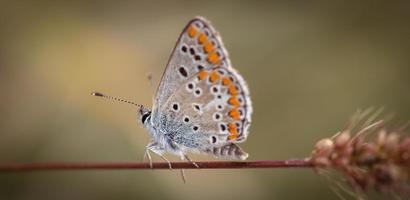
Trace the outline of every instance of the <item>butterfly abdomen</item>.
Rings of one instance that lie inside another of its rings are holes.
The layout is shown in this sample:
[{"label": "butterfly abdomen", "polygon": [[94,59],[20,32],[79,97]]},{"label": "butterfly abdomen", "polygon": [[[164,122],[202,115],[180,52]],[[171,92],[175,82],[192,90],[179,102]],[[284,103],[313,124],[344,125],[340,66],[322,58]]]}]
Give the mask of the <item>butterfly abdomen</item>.
[{"label": "butterfly abdomen", "polygon": [[219,158],[222,158],[236,160],[244,160],[248,157],[248,153],[244,152],[238,145],[232,143],[219,147],[215,147],[211,149],[207,149],[207,153]]}]

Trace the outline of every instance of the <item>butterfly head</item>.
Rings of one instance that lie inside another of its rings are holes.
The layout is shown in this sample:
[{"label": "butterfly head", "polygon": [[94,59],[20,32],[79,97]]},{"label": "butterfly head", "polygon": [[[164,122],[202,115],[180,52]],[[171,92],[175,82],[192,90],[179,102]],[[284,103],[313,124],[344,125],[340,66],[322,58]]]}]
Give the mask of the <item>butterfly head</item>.
[{"label": "butterfly head", "polygon": [[107,95],[100,92],[93,92],[92,95],[95,96],[105,98],[111,100],[117,101],[130,104],[138,107],[138,119],[141,120],[141,121],[144,126],[148,125],[145,123],[149,122],[149,120],[151,117],[151,111],[143,106],[144,105],[137,104],[131,101]]}]

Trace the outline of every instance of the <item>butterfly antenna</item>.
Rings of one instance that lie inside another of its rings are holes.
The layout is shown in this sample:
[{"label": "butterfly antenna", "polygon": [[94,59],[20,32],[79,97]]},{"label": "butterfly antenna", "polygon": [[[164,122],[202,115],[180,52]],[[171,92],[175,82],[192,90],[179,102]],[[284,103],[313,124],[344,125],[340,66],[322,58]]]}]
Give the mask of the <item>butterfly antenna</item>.
[{"label": "butterfly antenna", "polygon": [[131,101],[115,97],[111,96],[98,92],[93,92],[91,95],[98,97],[106,98],[106,99],[122,102],[126,103],[131,104],[133,105],[141,108],[143,106],[141,105]]}]

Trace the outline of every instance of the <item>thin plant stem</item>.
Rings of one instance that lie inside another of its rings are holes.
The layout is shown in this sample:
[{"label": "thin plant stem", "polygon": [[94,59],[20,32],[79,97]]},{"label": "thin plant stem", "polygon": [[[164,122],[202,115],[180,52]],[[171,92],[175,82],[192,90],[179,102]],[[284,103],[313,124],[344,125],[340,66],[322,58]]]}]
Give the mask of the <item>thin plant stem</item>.
[{"label": "thin plant stem", "polygon": [[[152,168],[151,168],[149,163],[127,162],[77,162],[61,162],[57,163],[27,163],[5,164],[0,164],[0,173],[10,172],[31,171],[63,170],[114,170],[127,169],[132,170],[137,169],[169,169],[169,164],[165,162],[156,162],[152,163]],[[241,162],[231,161],[211,161],[195,162],[199,167],[196,166],[189,162],[171,162],[172,169],[235,169],[258,168],[311,168],[314,166],[307,160],[262,160],[260,161],[245,161]]]}]

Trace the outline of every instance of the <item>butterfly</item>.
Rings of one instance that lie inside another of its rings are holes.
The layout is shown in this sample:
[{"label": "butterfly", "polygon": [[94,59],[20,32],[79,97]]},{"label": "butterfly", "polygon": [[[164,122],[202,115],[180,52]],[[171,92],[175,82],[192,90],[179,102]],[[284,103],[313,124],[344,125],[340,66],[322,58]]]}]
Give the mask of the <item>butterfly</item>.
[{"label": "butterfly", "polygon": [[150,152],[157,154],[170,163],[163,155],[167,151],[193,163],[186,153],[190,152],[208,154],[218,158],[238,160],[245,160],[249,155],[236,144],[246,141],[251,121],[252,106],[247,85],[242,77],[231,65],[228,54],[219,35],[208,21],[201,17],[196,17],[186,25],[179,37],[171,55],[156,92],[152,110],[140,105],[96,92],[93,95],[131,103],[138,106],[139,119],[152,138],[145,151],[152,167]]}]

